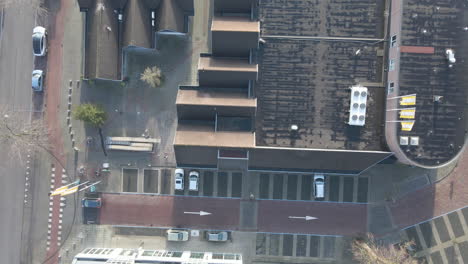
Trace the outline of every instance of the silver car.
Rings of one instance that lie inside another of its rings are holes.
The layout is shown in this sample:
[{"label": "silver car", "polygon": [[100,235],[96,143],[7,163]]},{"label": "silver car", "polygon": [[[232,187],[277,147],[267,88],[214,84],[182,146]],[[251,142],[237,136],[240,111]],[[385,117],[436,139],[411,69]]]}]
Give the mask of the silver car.
[{"label": "silver car", "polygon": [[320,174],[316,174],[315,176],[314,174],[313,191],[315,199],[319,200],[324,199],[325,195],[325,179],[324,175]]},{"label": "silver car", "polygon": [[34,70],[32,73],[32,87],[33,91],[40,92],[42,92],[44,88],[44,75],[42,70]]},{"label": "silver car", "polygon": [[208,241],[215,242],[223,242],[227,241],[229,237],[228,232],[224,231],[207,231],[206,234],[206,238]]},{"label": "silver car", "polygon": [[171,229],[166,231],[167,233],[167,240],[170,241],[186,241],[189,239],[189,235],[188,231],[184,230],[175,230]]},{"label": "silver car", "polygon": [[36,26],[33,30],[32,40],[33,48],[33,54],[36,56],[45,56],[45,55],[47,51],[47,46],[46,37],[47,33],[45,28],[40,26]]}]

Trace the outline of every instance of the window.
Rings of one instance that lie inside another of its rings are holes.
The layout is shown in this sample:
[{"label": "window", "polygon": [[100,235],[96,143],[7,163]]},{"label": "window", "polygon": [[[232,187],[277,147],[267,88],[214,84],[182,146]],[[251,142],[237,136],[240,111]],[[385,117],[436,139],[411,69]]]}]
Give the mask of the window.
[{"label": "window", "polygon": [[204,255],[204,253],[199,253],[191,252],[190,258],[199,259],[203,259]]},{"label": "window", "polygon": [[388,88],[388,94],[393,93],[394,89],[394,82],[390,82],[392,83],[389,83]]},{"label": "window", "polygon": [[394,59],[390,59],[389,64],[389,71],[393,71],[395,68],[395,63]]},{"label": "window", "polygon": [[394,34],[391,38],[391,47],[395,47],[397,43],[397,36],[395,35]]}]

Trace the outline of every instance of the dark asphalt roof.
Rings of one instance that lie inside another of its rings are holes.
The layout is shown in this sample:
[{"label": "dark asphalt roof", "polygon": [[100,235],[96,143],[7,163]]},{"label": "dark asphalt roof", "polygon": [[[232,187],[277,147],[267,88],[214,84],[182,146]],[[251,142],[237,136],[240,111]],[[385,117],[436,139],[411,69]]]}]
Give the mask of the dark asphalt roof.
[{"label": "dark asphalt roof", "polygon": [[119,66],[119,61],[120,54],[118,42],[118,26],[116,16],[112,8],[108,8],[108,4],[111,0],[97,0],[88,13],[87,47],[86,48],[86,70],[85,77],[91,79],[95,78],[114,79],[120,79],[120,74],[118,70]]},{"label": "dark asphalt roof", "polygon": [[[258,101],[256,128],[257,145],[263,146],[325,149],[339,149],[380,151],[385,149],[383,139],[383,111],[385,91],[382,82],[382,44],[377,40],[341,40],[274,38],[269,36],[285,36],[377,38],[382,36],[383,8],[383,0],[325,0],[321,1],[303,0],[282,1],[283,5],[278,5],[278,1],[264,0],[260,2],[261,37],[266,41],[261,46],[258,57],[259,69],[259,79],[255,87],[255,91]],[[369,89],[368,105],[366,117],[365,127],[350,126],[345,123],[349,119],[350,86],[361,84]],[[294,124],[299,126],[298,132],[291,132],[290,127]]]},{"label": "dark asphalt roof", "polygon": [[[259,78],[255,89],[258,99],[257,122],[256,126],[257,138],[257,145],[270,146],[333,149],[382,150],[382,132],[384,96],[385,90],[381,87],[374,87],[368,86],[369,92],[366,125],[362,127],[347,125],[350,96],[349,87],[356,84],[370,82],[374,83],[381,81],[379,71],[380,61],[376,54],[378,49],[375,45],[364,48],[363,43],[289,40],[268,39],[263,47],[260,61]],[[291,133],[290,126],[294,124],[299,125],[298,133]],[[354,55],[357,49],[363,49],[359,56]]]},{"label": "dark asphalt roof", "polygon": [[215,0],[214,3],[214,12],[223,12],[242,13],[250,13],[251,11],[252,4],[255,0]]},{"label": "dark asphalt roof", "polygon": [[259,15],[262,26],[262,35],[285,35],[328,36],[351,37],[360,37],[375,38],[383,36],[383,21],[384,0],[289,0],[285,1],[269,0],[262,0],[260,3]]},{"label": "dark asphalt roof", "polygon": [[178,32],[184,32],[184,10],[177,3],[177,1],[171,0],[162,0],[157,12],[157,20],[158,30],[172,30]]},{"label": "dark asphalt roof", "polygon": [[123,46],[135,45],[141,47],[150,48],[152,43],[151,39],[152,35],[150,22],[150,10],[144,2],[140,0],[129,0],[125,8],[124,15],[125,19],[123,33]]},{"label": "dark asphalt roof", "polygon": [[[465,105],[467,96],[468,80],[467,76],[468,68],[467,64],[468,54],[466,50],[468,43],[468,31],[463,29],[468,24],[461,24],[464,18],[466,22],[467,3],[465,0],[452,0],[448,1],[428,0],[422,2],[418,0],[407,0],[403,6],[402,45],[407,46],[421,46],[434,48],[434,54],[401,53],[400,66],[400,95],[417,93],[415,126],[411,132],[398,132],[402,136],[419,136],[419,146],[402,147],[408,157],[421,164],[429,166],[441,164],[450,160],[459,152],[466,136],[465,127],[467,109]],[[453,68],[449,68],[445,53],[446,48],[453,48],[457,61]],[[434,96],[443,96],[441,102],[434,102]]]}]

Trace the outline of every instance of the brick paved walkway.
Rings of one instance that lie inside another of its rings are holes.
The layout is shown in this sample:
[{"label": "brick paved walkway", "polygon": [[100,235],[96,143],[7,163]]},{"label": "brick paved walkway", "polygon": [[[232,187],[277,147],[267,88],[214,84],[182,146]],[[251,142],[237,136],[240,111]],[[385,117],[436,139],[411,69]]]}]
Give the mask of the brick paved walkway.
[{"label": "brick paved walkway", "polygon": [[[49,140],[52,147],[52,153],[55,158],[53,166],[57,172],[64,170],[62,164],[66,164],[66,157],[64,151],[63,140],[59,116],[60,97],[62,85],[62,60],[63,49],[62,45],[64,33],[65,17],[67,10],[72,2],[69,0],[61,0],[57,14],[51,14],[51,18],[55,18],[55,21],[51,21],[48,31],[47,77],[45,80],[45,101],[46,103],[45,116],[46,123],[50,133]],[[61,199],[57,196],[50,200],[51,214],[51,221],[49,227],[48,239],[49,243],[46,255],[47,264],[53,264],[58,263],[58,258],[60,246],[61,226],[60,207]],[[54,188],[62,186],[62,173],[55,173],[53,178],[55,183]]]},{"label": "brick paved walkway", "polygon": [[468,205],[468,152],[466,149],[461,156],[457,166],[449,177],[436,184],[428,186],[415,192],[411,193],[389,205],[395,225],[400,228],[404,228],[421,222],[446,213]]}]

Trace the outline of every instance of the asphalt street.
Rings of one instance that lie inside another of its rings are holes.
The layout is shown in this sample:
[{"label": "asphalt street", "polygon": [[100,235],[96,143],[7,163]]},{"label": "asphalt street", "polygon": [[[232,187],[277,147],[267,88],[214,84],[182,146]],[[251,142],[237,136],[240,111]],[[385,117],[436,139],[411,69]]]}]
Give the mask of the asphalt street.
[{"label": "asphalt street", "polygon": [[[175,227],[217,229],[233,229],[238,226],[240,205],[239,200],[235,199],[222,199],[164,196],[146,196],[126,194],[104,194],[102,198],[103,207],[101,209],[100,224],[126,225],[135,225],[161,227]],[[211,215],[204,215],[202,216],[194,214],[201,211],[211,213]]]},{"label": "asphalt street", "polygon": [[[5,9],[3,20],[3,27],[0,40],[0,107],[24,113],[24,121],[29,120],[30,110],[32,106],[31,73],[33,65],[33,59],[31,41],[32,30],[35,24],[35,20],[33,11],[27,8],[18,9],[14,8]],[[0,254],[2,257],[2,263],[20,263],[21,238],[25,182],[25,166],[12,157],[5,151],[0,151],[0,198],[0,235]]]},{"label": "asphalt street", "polygon": [[[256,201],[236,199],[198,197],[180,196],[163,196],[124,194],[104,194],[100,217],[100,224],[161,227],[170,227],[200,229],[243,230],[278,233],[293,233],[327,235],[349,235],[366,231],[367,208],[365,204],[351,204],[295,201]],[[203,216],[184,213],[185,212],[198,212],[204,211],[212,214]],[[296,218],[289,218],[310,216],[319,218],[314,220],[308,220]]]}]

